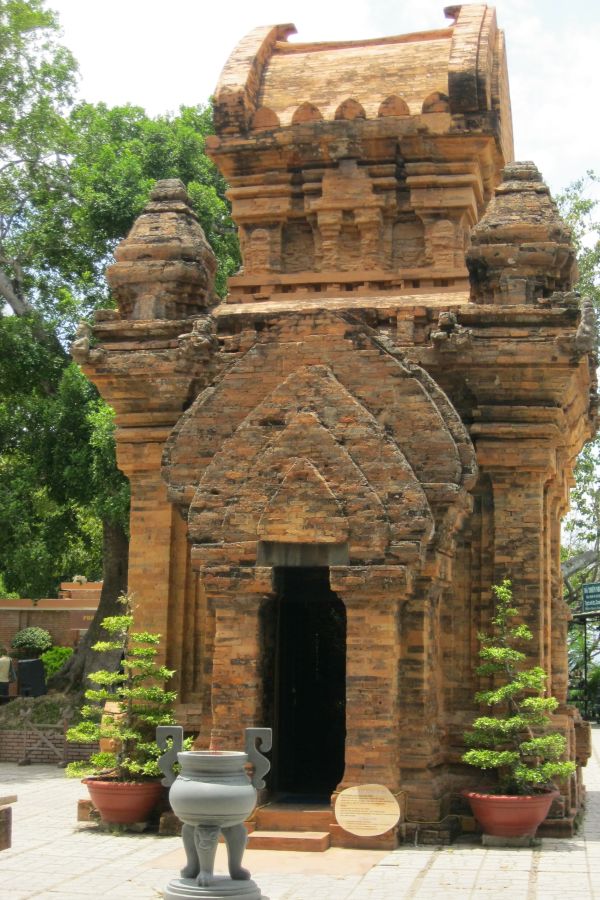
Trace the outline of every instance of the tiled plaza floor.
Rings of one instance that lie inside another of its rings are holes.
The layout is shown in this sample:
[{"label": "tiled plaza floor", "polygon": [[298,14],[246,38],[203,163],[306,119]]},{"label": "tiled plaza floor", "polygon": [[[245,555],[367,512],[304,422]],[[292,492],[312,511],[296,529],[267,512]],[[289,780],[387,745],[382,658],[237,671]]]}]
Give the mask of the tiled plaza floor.
[{"label": "tiled plaza floor", "polygon": [[[248,851],[244,860],[262,890],[264,900],[456,900],[493,900],[501,897],[510,900],[600,900],[600,727],[594,727],[594,754],[584,774],[589,798],[583,828],[574,840],[545,839],[534,849],[485,849],[475,843],[439,848],[405,846],[391,853],[332,849],[323,853]],[[12,848],[0,853],[0,899],[21,900],[32,897],[66,900],[96,896],[135,900],[162,897],[161,889],[177,874],[184,859],[180,839],[150,835],[112,835],[101,832],[96,826],[80,826],[75,821],[76,800],[85,795],[79,782],[64,778],[62,770],[49,766],[19,767],[0,762],[0,794],[16,793]],[[220,847],[216,871],[225,871]]]}]

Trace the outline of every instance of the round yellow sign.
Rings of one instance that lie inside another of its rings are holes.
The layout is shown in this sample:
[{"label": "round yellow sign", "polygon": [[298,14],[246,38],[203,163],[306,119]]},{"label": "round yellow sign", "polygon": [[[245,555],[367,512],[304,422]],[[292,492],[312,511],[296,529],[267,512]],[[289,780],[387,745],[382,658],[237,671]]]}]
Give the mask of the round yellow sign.
[{"label": "round yellow sign", "polygon": [[365,784],[351,787],[344,790],[338,795],[335,805],[335,814],[338,824],[349,833],[361,836],[376,836],[387,832],[397,824],[400,818],[400,808],[396,799],[386,786],[375,784]]}]

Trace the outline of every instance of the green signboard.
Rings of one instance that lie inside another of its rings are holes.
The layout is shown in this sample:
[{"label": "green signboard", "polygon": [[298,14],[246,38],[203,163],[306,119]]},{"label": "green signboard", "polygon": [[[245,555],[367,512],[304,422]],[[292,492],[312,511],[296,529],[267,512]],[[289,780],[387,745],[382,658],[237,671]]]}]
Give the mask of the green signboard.
[{"label": "green signboard", "polygon": [[583,612],[600,611],[600,583],[583,584],[583,599],[582,610]]}]

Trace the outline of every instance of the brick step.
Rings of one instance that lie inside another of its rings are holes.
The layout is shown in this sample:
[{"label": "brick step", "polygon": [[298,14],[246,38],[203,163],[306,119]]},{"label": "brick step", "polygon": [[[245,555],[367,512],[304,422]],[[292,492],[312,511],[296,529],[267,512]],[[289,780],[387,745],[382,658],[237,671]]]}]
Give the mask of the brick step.
[{"label": "brick step", "polygon": [[330,848],[330,832],[314,831],[270,831],[257,829],[249,835],[247,845],[248,849],[257,849],[314,852],[322,852]]},{"label": "brick step", "polygon": [[272,803],[257,809],[254,817],[257,829],[269,831],[295,831],[299,832],[316,831],[328,831],[330,823],[334,820],[330,806],[318,806],[313,807],[300,804],[284,804]]},{"label": "brick step", "polygon": [[539,827],[536,833],[536,837],[546,837],[567,838],[572,837],[575,831],[575,814],[561,818],[546,818]]}]

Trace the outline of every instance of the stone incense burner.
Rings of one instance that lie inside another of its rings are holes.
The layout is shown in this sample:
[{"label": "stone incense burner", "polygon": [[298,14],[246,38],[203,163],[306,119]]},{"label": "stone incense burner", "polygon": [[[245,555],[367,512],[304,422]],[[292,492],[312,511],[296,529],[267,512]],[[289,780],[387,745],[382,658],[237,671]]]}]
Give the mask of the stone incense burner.
[{"label": "stone incense burner", "polygon": [[[183,729],[178,726],[160,726],[157,730],[157,742],[165,752],[158,762],[165,775],[163,784],[170,787],[169,798],[173,811],[183,823],[182,837],[187,860],[180,877],[170,881],[164,893],[165,900],[180,898],[200,898],[204,900],[260,900],[261,892],[241,863],[248,836],[244,822],[255,806],[257,789],[264,787],[263,777],[269,770],[270,764],[256,746],[267,752],[271,747],[272,729],[260,728],[246,729],[246,751],[183,751]],[[219,836],[222,832],[227,848],[230,877],[214,875],[214,862]],[[255,767],[252,781],[246,773],[245,765],[249,762]],[[177,760],[181,765],[180,773],[176,778],[172,767]]]}]

